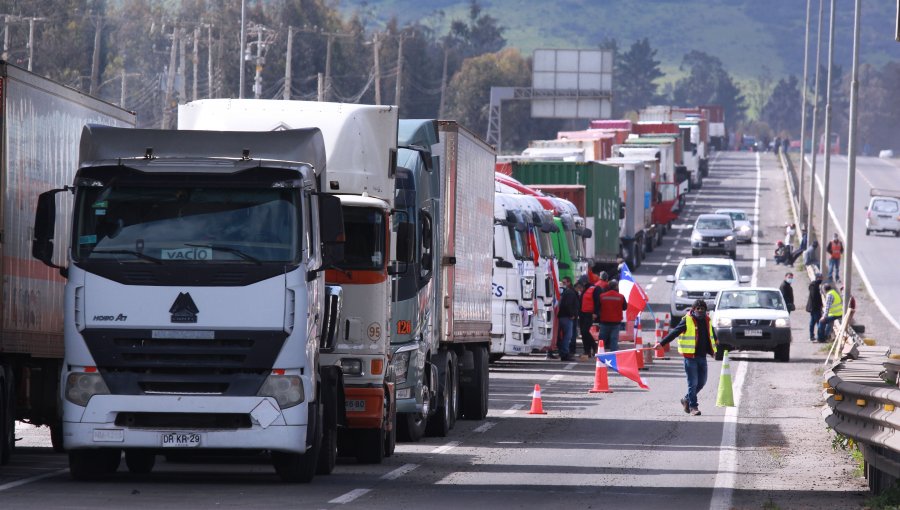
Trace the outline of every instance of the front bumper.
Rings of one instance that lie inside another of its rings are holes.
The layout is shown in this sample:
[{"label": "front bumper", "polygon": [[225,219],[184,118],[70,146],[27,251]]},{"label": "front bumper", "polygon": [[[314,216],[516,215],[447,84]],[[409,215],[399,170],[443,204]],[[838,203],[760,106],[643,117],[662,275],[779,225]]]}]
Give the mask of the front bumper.
[{"label": "front bumper", "polygon": [[[716,333],[720,345],[728,346],[732,350],[771,350],[780,345],[791,343],[791,332],[790,328],[780,328],[769,326],[758,327],[742,326],[734,326],[727,328],[716,328]],[[747,330],[755,330],[760,333],[760,336],[747,336]]]},{"label": "front bumper", "polygon": [[[200,444],[191,449],[268,450],[305,453],[308,417],[308,406],[305,402],[282,411],[271,397],[174,396],[94,395],[85,408],[64,402],[63,440],[66,450],[104,448],[122,448],[163,449],[162,438],[164,434],[174,432],[195,433],[200,435]],[[121,416],[138,416],[166,425],[129,425],[116,420]],[[233,424],[210,426],[205,417],[228,415]]]},{"label": "front bumper", "polygon": [[736,243],[734,240],[730,241],[717,242],[697,241],[691,240],[691,250],[703,253],[720,253],[727,254],[736,251]]}]

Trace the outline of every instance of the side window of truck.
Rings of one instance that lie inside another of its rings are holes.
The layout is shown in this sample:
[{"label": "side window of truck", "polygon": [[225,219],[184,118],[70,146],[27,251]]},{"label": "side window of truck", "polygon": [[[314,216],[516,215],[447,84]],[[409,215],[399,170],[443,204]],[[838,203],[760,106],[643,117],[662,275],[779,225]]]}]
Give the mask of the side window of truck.
[{"label": "side window of truck", "polygon": [[421,243],[420,247],[421,259],[421,277],[425,278],[431,273],[433,265],[433,223],[430,213],[423,209],[420,212]]},{"label": "side window of truck", "polygon": [[305,245],[300,249],[305,249],[307,253],[307,259],[311,260],[315,257],[316,249],[316,240],[314,237],[314,230],[313,225],[315,225],[313,215],[313,208],[311,204],[312,195],[307,193],[302,203],[304,211],[303,215],[306,219],[306,228],[303,228],[303,241]]}]

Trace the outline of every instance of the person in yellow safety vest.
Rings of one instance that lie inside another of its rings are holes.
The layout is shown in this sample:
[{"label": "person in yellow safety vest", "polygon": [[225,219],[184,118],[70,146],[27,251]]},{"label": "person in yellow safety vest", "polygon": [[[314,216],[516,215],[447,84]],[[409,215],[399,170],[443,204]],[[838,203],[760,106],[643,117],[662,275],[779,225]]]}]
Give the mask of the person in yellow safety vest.
[{"label": "person in yellow safety vest", "polygon": [[701,415],[698,402],[698,394],[706,384],[708,371],[706,356],[715,356],[718,342],[710,320],[707,314],[708,305],[703,299],[699,299],[694,302],[690,312],[682,318],[681,322],[664,337],[661,341],[657,342],[654,348],[658,348],[671,342],[677,337],[678,341],[677,347],[679,352],[684,358],[684,365],[688,386],[688,392],[680,401],[685,412],[695,416]]},{"label": "person in yellow safety vest", "polygon": [[823,287],[825,294],[825,302],[823,308],[823,315],[818,324],[817,337],[817,342],[825,342],[830,334],[832,323],[836,320],[841,318],[843,314],[843,304],[841,295],[837,291],[831,284],[825,284]]}]

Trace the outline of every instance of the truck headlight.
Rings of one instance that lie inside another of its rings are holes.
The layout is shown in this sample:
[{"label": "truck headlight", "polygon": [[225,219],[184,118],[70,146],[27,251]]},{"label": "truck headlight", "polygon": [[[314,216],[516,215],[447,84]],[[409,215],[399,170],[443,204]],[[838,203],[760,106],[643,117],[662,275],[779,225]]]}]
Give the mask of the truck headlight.
[{"label": "truck headlight", "polygon": [[108,388],[100,373],[72,372],[68,374],[66,381],[66,399],[75,404],[84,407],[85,407],[93,395],[106,395],[111,393]]},{"label": "truck headlight", "polygon": [[790,320],[787,318],[779,318],[775,320],[775,327],[781,328],[785,328],[790,327]]},{"label": "truck headlight", "polygon": [[698,232],[696,232],[691,235],[691,240],[694,241],[702,241],[702,235]]},{"label": "truck headlight", "polygon": [[517,326],[521,325],[521,314],[519,313],[511,313],[510,316],[510,321],[512,325]]},{"label": "truck headlight", "polygon": [[407,378],[407,374],[411,357],[411,350],[399,351],[394,354],[391,362],[392,368],[395,378],[395,384],[402,384],[406,382]]},{"label": "truck headlight", "polygon": [[303,402],[305,398],[304,388],[300,377],[296,375],[269,375],[259,390],[256,396],[274,398],[281,409],[289,408],[297,405]]},{"label": "truck headlight", "polygon": [[362,375],[362,362],[360,359],[350,358],[341,358],[340,363],[343,373],[347,375]]},{"label": "truck headlight", "polygon": [[732,319],[726,317],[716,318],[716,327],[724,328],[728,328],[732,326]]}]

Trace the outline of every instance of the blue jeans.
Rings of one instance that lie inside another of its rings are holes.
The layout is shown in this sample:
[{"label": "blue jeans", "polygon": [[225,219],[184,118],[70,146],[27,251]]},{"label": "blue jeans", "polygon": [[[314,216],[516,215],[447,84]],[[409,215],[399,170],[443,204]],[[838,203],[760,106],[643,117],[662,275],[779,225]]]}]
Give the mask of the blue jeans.
[{"label": "blue jeans", "polygon": [[559,317],[558,320],[562,334],[562,338],[558,343],[558,348],[560,356],[569,356],[569,350],[574,331],[574,319],[569,317]]},{"label": "blue jeans", "polygon": [[836,320],[841,318],[841,316],[827,316],[825,320],[819,323],[818,328],[818,334],[817,338],[819,342],[825,342],[831,331],[832,323]]},{"label": "blue jeans", "polygon": [[708,370],[706,357],[701,358],[684,358],[684,365],[688,383],[688,391],[685,397],[688,400],[690,408],[698,408],[697,394],[702,390],[706,383]]},{"label": "blue jeans", "polygon": [[599,325],[599,337],[603,342],[605,351],[610,352],[618,350],[618,336],[620,327],[620,323],[609,323],[601,322]]},{"label": "blue jeans", "polygon": [[816,311],[810,312],[809,331],[809,338],[811,339],[816,338],[816,327],[818,322],[822,315],[822,311]]},{"label": "blue jeans", "polygon": [[829,258],[828,263],[828,277],[834,281],[840,280],[840,259]]}]

